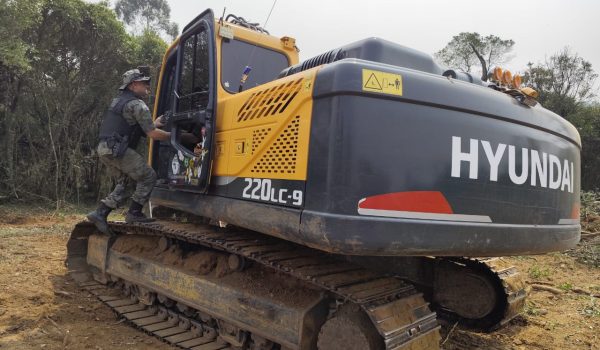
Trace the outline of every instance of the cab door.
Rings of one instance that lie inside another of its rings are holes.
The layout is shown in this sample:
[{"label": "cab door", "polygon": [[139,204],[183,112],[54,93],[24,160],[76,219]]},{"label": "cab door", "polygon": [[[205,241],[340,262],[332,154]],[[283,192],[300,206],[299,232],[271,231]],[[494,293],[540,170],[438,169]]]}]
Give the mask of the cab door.
[{"label": "cab door", "polygon": [[192,191],[204,193],[208,191],[213,153],[213,143],[215,131],[216,101],[216,75],[214,23],[214,16],[212,10],[207,10],[185,27],[177,49],[177,64],[175,70],[175,87],[173,91],[173,104],[169,120],[171,128],[171,144],[175,151],[171,160],[171,168],[169,172],[169,185]]}]

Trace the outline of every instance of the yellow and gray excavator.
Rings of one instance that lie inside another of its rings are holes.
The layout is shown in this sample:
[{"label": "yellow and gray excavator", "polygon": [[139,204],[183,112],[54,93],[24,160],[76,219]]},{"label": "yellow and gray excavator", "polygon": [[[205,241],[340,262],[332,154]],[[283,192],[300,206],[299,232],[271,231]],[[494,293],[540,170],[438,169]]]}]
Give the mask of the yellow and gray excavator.
[{"label": "yellow and gray excavator", "polygon": [[[202,350],[376,349],[439,350],[440,323],[460,323],[462,327],[484,331],[496,329],[514,318],[523,306],[527,291],[519,272],[501,256],[538,254],[570,248],[579,241],[580,139],[576,129],[561,117],[543,108],[535,99],[536,91],[521,86],[519,77],[496,68],[487,83],[469,74],[440,67],[429,55],[379,38],[367,38],[300,62],[294,38],[273,36],[257,25],[232,15],[217,20],[209,9],[192,21],[165,53],[156,93],[154,116],[165,115],[172,140],[150,143],[149,161],[159,177],[149,205],[156,222],[139,224],[109,222],[113,236],[102,234],[89,222],[77,224],[68,243],[68,268],[78,282],[133,325],[180,348]],[[193,132],[202,142],[188,145],[181,135]]]}]

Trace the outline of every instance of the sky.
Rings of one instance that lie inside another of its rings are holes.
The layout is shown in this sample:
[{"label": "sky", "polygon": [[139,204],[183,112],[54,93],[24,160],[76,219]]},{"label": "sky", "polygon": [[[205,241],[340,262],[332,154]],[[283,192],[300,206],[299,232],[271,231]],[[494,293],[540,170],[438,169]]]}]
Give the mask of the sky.
[{"label": "sky", "polygon": [[[361,0],[305,0],[299,1],[277,0],[266,28],[272,35],[294,37],[299,48],[301,61],[337,47],[368,37],[379,37],[431,54],[441,49],[459,32],[477,32],[483,35],[493,34],[504,39],[513,39],[516,43],[512,52],[513,58],[502,66],[514,72],[523,72],[528,62],[538,63],[567,46],[576,53],[591,63],[596,72],[600,73],[600,0],[513,0],[495,1],[473,0]],[[168,0],[171,7],[171,19],[183,27],[206,8],[213,8],[216,17],[220,17],[225,6],[227,12],[264,25],[274,0],[204,0],[200,1],[180,0]]]}]

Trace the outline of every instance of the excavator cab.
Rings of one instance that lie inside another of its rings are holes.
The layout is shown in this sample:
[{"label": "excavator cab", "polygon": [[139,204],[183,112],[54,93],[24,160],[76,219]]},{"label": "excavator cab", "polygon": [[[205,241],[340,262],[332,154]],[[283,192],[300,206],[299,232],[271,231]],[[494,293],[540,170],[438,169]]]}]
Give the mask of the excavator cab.
[{"label": "excavator cab", "polygon": [[[151,162],[158,173],[162,184],[182,190],[207,194],[214,168],[215,156],[226,153],[226,145],[219,140],[231,129],[228,125],[232,113],[226,108],[239,101],[245,101],[248,95],[255,95],[246,91],[277,79],[283,70],[298,62],[297,49],[292,38],[286,37],[280,39],[270,36],[265,30],[234,15],[215,21],[212,10],[206,10],[185,27],[180,37],[174,42],[165,55],[158,83],[155,116],[166,115],[168,122],[167,129],[173,133],[170,142],[152,142]],[[189,133],[197,137],[198,142],[190,142]],[[246,153],[243,144],[241,154]]]}]

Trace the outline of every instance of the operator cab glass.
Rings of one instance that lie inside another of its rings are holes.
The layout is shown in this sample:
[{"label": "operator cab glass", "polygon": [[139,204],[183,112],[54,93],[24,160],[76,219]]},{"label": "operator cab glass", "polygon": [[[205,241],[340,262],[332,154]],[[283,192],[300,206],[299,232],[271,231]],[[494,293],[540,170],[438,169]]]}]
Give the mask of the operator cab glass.
[{"label": "operator cab glass", "polygon": [[[191,133],[200,138],[202,134],[202,129],[204,125],[203,112],[206,110],[209,99],[209,69],[208,36],[207,31],[203,30],[186,38],[180,47],[182,51],[182,56],[178,88],[176,92],[178,97],[176,98],[175,111],[175,115],[188,115],[192,117],[188,122],[180,124],[180,131]],[[187,142],[181,140],[181,144],[193,153],[196,144]]]},{"label": "operator cab glass", "polygon": [[179,97],[176,109],[178,113],[206,109],[208,101],[209,80],[208,57],[208,37],[206,31],[202,31],[194,35],[188,37],[182,45],[183,55],[179,84]]},{"label": "operator cab glass", "polygon": [[241,78],[246,66],[251,67],[251,70],[246,81],[242,86],[242,90],[246,90],[265,83],[275,80],[281,71],[289,66],[288,60],[286,56],[279,52],[234,39],[232,40],[223,40],[221,47],[221,83],[224,89],[231,93],[235,93],[239,92]]}]

